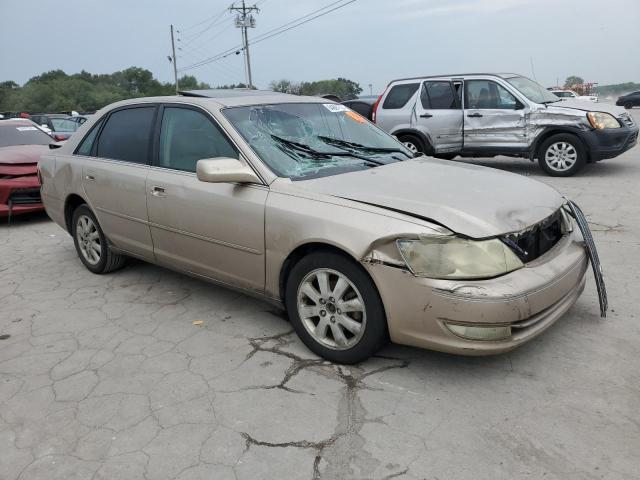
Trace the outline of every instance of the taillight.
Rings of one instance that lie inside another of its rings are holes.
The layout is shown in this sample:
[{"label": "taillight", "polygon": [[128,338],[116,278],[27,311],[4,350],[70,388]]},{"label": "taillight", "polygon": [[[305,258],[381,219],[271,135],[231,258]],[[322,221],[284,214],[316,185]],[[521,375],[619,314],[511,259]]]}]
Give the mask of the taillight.
[{"label": "taillight", "polygon": [[388,87],[388,85],[383,92],[377,99],[373,106],[372,115],[372,123],[376,123],[377,114],[377,110],[378,106]]},{"label": "taillight", "polygon": [[62,141],[66,140],[66,137],[63,135],[53,134],[53,138],[57,141]]}]

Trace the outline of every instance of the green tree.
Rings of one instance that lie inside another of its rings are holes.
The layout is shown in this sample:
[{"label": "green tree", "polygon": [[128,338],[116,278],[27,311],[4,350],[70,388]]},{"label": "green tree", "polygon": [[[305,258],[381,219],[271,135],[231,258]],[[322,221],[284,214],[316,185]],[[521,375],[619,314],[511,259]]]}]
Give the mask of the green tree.
[{"label": "green tree", "polygon": [[300,94],[301,86],[300,84],[286,79],[280,79],[282,80],[274,81],[270,82],[269,87],[272,90],[276,92],[291,94]]},{"label": "green tree", "polygon": [[300,94],[313,96],[330,94],[338,96],[343,100],[346,100],[355,98],[363,91],[359,84],[350,80],[343,78],[338,78],[336,79],[322,80],[311,82],[302,82],[300,90]]},{"label": "green tree", "polygon": [[568,77],[567,78],[565,82],[565,87],[568,88],[572,87],[572,86],[581,84],[585,83],[583,77],[573,75]]}]

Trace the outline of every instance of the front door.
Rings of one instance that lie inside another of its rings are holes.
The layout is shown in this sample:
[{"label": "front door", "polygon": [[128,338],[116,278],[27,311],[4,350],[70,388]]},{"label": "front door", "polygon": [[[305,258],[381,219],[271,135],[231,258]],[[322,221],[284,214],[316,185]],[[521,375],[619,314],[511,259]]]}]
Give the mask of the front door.
[{"label": "front door", "polygon": [[492,80],[483,80],[465,80],[464,131],[464,150],[474,152],[500,153],[514,151],[526,150],[527,146],[526,127],[526,112],[523,105],[504,87]]},{"label": "front door", "polygon": [[453,152],[460,152],[462,145],[462,138],[463,116],[462,108],[458,93],[460,88],[460,83],[455,86],[451,81],[437,80],[424,82],[421,88],[420,97],[416,105],[415,117],[417,124],[417,129],[425,133],[430,140],[436,153]]},{"label": "front door", "polygon": [[197,160],[222,157],[239,158],[239,153],[209,114],[194,107],[167,105],[161,108],[161,124],[157,158],[147,177],[147,196],[149,219],[156,258],[161,262],[226,283],[263,292],[265,279],[264,242],[264,212],[268,190],[267,186],[230,183],[208,183],[199,181],[195,175]]},{"label": "front door", "polygon": [[146,180],[149,168],[150,149],[156,106],[148,105],[124,108],[111,112],[100,130],[101,124],[96,125],[80,146],[77,153],[87,157],[83,163],[82,184],[89,203],[107,237],[115,246],[135,255],[149,259],[153,258],[153,250],[150,231],[147,221]]}]

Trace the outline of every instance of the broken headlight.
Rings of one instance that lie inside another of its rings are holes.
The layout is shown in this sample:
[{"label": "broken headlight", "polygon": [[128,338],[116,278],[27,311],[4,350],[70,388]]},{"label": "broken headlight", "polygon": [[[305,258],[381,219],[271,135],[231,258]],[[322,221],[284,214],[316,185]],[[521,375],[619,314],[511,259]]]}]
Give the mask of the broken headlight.
[{"label": "broken headlight", "polygon": [[612,115],[608,113],[600,112],[588,112],[587,117],[592,127],[601,130],[607,128],[620,128],[620,124],[616,118]]},{"label": "broken headlight", "polygon": [[510,248],[498,239],[480,240],[466,239],[454,236],[433,236],[422,238],[418,240],[397,240],[397,246],[407,266],[413,274],[417,276],[438,279],[481,279],[499,276],[523,267],[523,263]]}]

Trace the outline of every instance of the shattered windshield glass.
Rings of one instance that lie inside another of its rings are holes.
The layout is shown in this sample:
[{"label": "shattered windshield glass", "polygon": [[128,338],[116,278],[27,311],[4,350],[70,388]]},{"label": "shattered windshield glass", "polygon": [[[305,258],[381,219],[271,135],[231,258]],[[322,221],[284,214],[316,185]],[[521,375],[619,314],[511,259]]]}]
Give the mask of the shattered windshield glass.
[{"label": "shattered windshield glass", "polygon": [[277,175],[295,180],[314,178],[370,168],[411,158],[413,154],[394,138],[368,122],[365,118],[343,105],[330,103],[284,103],[277,104],[227,108],[222,112],[259,156]]}]

